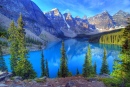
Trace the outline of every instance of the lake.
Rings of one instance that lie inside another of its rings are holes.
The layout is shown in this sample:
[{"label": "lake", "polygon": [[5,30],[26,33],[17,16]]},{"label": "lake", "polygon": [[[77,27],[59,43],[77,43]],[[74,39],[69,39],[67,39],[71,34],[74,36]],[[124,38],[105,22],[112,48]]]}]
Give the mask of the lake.
[{"label": "lake", "polygon": [[[85,39],[68,39],[64,41],[65,45],[66,52],[68,60],[68,65],[69,71],[71,71],[74,76],[76,73],[76,69],[78,68],[81,74],[85,58],[85,53],[86,55],[88,45],[90,45],[92,54],[92,63],[96,62],[97,66],[97,73],[99,74],[102,62],[104,48],[106,48],[107,52],[107,59],[109,67],[109,70],[112,71],[113,64],[113,60],[116,58],[118,58],[118,54],[120,53],[120,47],[117,45],[111,45],[95,43],[90,43]],[[61,50],[60,52],[62,42],[61,41],[59,42],[54,42],[48,43],[47,47],[43,50],[44,52],[44,58],[48,60],[49,68],[49,73],[51,78],[57,77],[57,72],[59,68],[60,64]],[[29,60],[33,66],[34,70],[37,72],[37,76],[40,77],[41,73],[41,51],[32,51],[34,52],[29,52],[28,57],[29,55]],[[9,61],[10,55],[6,55],[4,56],[6,63],[6,64],[8,67],[8,71],[10,71],[11,73],[10,64],[10,59]]]}]

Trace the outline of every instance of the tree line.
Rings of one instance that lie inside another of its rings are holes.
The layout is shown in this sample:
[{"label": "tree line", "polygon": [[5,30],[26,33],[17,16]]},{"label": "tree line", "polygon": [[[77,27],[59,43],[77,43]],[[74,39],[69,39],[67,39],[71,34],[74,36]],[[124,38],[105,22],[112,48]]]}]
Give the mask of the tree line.
[{"label": "tree line", "polygon": [[30,37],[26,37],[26,42],[30,44],[32,43],[38,45],[42,45],[42,42],[39,41],[35,39]]},{"label": "tree line", "polygon": [[108,44],[113,44],[122,45],[122,41],[123,37],[122,39],[124,29],[122,29],[122,30],[114,33],[103,35],[100,37],[99,42],[99,43]]}]

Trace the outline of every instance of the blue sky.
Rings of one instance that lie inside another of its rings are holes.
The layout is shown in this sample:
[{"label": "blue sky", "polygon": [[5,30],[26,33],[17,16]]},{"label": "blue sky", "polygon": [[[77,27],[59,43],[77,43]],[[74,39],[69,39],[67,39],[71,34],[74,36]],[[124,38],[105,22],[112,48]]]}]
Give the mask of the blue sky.
[{"label": "blue sky", "polygon": [[115,14],[117,11],[122,10],[123,10],[130,13],[130,0],[31,0],[36,3],[43,12],[47,12],[54,8],[58,8],[59,9],[61,13],[69,12],[74,16],[72,17],[78,16],[83,17],[85,15],[89,17],[93,16],[104,11],[108,11],[111,15]]}]

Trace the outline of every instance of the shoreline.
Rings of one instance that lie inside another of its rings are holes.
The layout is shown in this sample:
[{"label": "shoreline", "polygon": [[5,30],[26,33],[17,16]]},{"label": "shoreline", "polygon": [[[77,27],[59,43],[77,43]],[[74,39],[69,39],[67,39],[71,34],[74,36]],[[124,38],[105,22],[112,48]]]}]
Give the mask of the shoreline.
[{"label": "shoreline", "polygon": [[[38,48],[33,48],[35,49],[32,48],[31,50],[31,46],[29,49],[27,46],[28,52],[33,52],[42,50]],[[8,49],[8,52],[4,53],[3,52],[3,56],[11,55],[10,54]],[[43,46],[42,49],[43,50],[47,47],[45,46]]]}]

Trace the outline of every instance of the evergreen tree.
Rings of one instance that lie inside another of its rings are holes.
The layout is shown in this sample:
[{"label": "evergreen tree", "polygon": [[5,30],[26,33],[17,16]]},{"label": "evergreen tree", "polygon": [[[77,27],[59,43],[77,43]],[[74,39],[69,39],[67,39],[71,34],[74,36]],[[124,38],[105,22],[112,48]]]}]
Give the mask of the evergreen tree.
[{"label": "evergreen tree", "polygon": [[17,76],[20,76],[24,79],[34,79],[36,77],[36,73],[33,69],[31,64],[28,60],[23,58],[24,59],[20,59],[17,63],[17,66],[15,68],[15,72]]},{"label": "evergreen tree", "polygon": [[109,72],[107,60],[107,53],[105,48],[104,50],[104,54],[102,64],[100,74],[105,74],[103,73],[108,74],[109,74]]},{"label": "evergreen tree", "polygon": [[9,39],[8,39],[10,43],[10,56],[11,54],[10,62],[13,75],[15,75],[15,71],[14,70],[15,66],[17,66],[18,56],[18,30],[15,25],[13,20],[10,25],[10,28],[8,30]]},{"label": "evergreen tree", "polygon": [[3,27],[1,23],[0,24],[0,37],[7,37],[7,33],[5,28]]},{"label": "evergreen tree", "polygon": [[94,75],[98,74],[96,72],[96,70],[97,66],[95,61],[94,66]]},{"label": "evergreen tree", "polygon": [[85,57],[85,62],[83,66],[83,75],[84,77],[88,77],[91,76],[93,72],[92,63],[91,50],[90,46],[88,46],[88,50]]},{"label": "evergreen tree", "polygon": [[121,52],[119,56],[119,60],[118,58],[114,63],[114,70],[112,74],[113,77],[117,78],[117,79],[122,81],[122,87],[125,87],[127,82],[130,82],[130,77],[129,79],[130,75],[130,19],[128,19],[128,25],[125,29],[123,33],[123,39],[124,39]]},{"label": "evergreen tree", "polygon": [[61,56],[60,69],[60,73],[61,77],[67,77],[69,72],[68,71],[67,62],[67,58],[64,46],[64,42],[62,42],[61,55],[63,56]]},{"label": "evergreen tree", "polygon": [[49,70],[48,65],[48,61],[46,59],[46,76],[49,77]]},{"label": "evergreen tree", "polygon": [[77,67],[76,75],[79,75],[79,71]]},{"label": "evergreen tree", "polygon": [[45,62],[43,52],[41,54],[41,71],[42,69],[41,77],[46,76],[45,67]]},{"label": "evergreen tree", "polygon": [[[23,79],[27,79],[31,78],[31,79],[36,77],[36,74],[32,67],[31,63],[27,60],[28,56],[27,57],[28,52],[26,47],[25,32],[23,26],[24,28],[23,19],[22,21],[22,16],[21,14],[18,20],[18,24],[17,31],[18,29],[17,36],[17,46],[18,48],[16,52],[17,52],[17,57],[16,55],[17,60],[16,58],[17,62],[14,68],[14,70],[15,74],[22,77]],[[12,51],[14,51],[13,49]]]},{"label": "evergreen tree", "polygon": [[60,72],[58,68],[57,76],[60,77]]},{"label": "evergreen tree", "polygon": [[0,71],[7,71],[7,69],[4,58],[3,59],[2,47],[0,45]]}]

